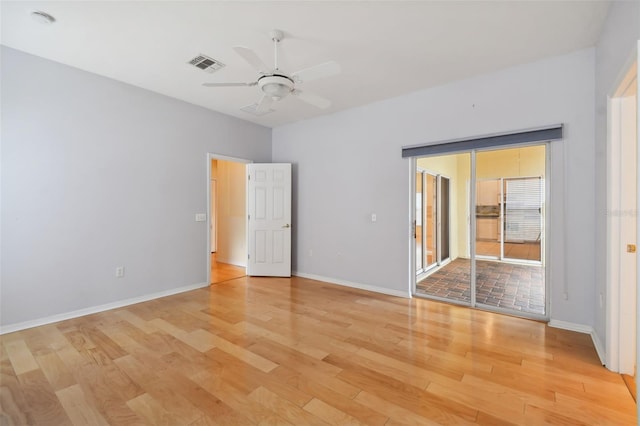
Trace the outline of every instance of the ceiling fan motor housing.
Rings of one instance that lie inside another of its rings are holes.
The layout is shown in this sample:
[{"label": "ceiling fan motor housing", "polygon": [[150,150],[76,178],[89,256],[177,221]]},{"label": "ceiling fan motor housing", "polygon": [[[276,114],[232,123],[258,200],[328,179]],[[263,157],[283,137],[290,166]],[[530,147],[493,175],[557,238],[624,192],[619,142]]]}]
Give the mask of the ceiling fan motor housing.
[{"label": "ceiling fan motor housing", "polygon": [[276,74],[272,75],[268,75],[261,77],[258,81],[258,85],[259,87],[265,95],[270,97],[275,101],[281,100],[294,90],[294,81],[290,78],[283,75]]}]

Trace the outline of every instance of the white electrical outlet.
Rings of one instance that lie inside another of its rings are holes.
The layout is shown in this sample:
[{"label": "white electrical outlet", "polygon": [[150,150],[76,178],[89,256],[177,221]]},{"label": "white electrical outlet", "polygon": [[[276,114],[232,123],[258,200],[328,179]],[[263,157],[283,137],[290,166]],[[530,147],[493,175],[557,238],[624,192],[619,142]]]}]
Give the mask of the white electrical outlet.
[{"label": "white electrical outlet", "polygon": [[371,222],[375,222],[377,221],[377,217],[376,213],[372,213],[371,216]]},{"label": "white electrical outlet", "polygon": [[115,275],[117,278],[121,278],[124,277],[125,271],[125,270],[124,266],[118,266],[120,267],[116,267],[115,274]]},{"label": "white electrical outlet", "polygon": [[205,222],[207,218],[207,217],[206,213],[197,213],[199,214],[195,214],[195,221],[198,222]]}]

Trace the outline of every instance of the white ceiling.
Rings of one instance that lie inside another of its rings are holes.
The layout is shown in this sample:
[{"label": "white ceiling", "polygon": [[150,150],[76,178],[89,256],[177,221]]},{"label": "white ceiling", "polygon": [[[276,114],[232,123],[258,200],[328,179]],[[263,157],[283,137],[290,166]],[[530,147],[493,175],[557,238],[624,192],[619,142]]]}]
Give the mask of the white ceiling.
[{"label": "white ceiling", "polygon": [[[514,65],[528,62],[594,45],[607,14],[609,1],[525,1],[521,0],[501,1],[346,2],[315,1],[311,2],[111,1],[3,1],[1,5],[1,41],[4,45],[266,126],[273,127],[389,98]],[[267,65],[273,63],[273,48],[267,32],[274,28],[282,29],[287,35],[280,48],[280,68],[288,73],[330,60],[338,61],[342,68],[342,75],[305,83],[299,88],[317,93],[333,101],[329,110],[320,110],[289,97],[275,105],[276,112],[258,117],[239,111],[243,107],[259,100],[259,89],[255,87],[207,88],[200,86],[204,82],[254,81],[257,73],[232,50],[233,45],[243,45],[256,51]],[[227,65],[215,74],[208,74],[186,63],[200,53],[210,56]],[[31,10],[42,10],[54,16],[58,22],[51,25],[39,24],[28,15]]]}]

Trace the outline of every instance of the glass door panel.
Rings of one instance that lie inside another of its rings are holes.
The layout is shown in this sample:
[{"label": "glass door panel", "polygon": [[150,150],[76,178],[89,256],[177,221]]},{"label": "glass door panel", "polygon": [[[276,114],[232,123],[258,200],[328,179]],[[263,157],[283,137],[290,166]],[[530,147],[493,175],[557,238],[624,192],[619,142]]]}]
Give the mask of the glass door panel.
[{"label": "glass door panel", "polygon": [[426,271],[419,276],[416,285],[416,295],[463,304],[471,304],[471,266],[468,249],[469,245],[467,232],[470,207],[468,192],[468,185],[470,177],[470,152],[450,155],[421,158],[416,160],[418,168],[426,171],[423,183],[425,188],[423,209],[425,213],[423,234],[426,242],[424,247]]},{"label": "glass door panel", "polygon": [[[476,186],[475,209],[476,230],[475,283],[475,300],[477,306],[515,313],[545,315],[546,304],[545,293],[545,277],[541,245],[544,229],[543,224],[544,176],[546,168],[545,145],[476,152]],[[495,215],[495,211],[499,212],[497,218],[486,216]]]}]

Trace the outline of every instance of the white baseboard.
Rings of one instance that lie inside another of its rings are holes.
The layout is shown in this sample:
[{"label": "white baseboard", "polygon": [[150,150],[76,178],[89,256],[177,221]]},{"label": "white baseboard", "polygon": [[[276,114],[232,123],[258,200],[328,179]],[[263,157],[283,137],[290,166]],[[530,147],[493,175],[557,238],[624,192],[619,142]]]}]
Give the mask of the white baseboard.
[{"label": "white baseboard", "polygon": [[0,325],[0,335],[13,332],[66,320],[101,312],[164,297],[197,289],[209,286],[209,283],[199,283],[159,292],[128,299],[117,301],[102,305],[87,308],[28,321],[6,325]]},{"label": "white baseboard", "polygon": [[586,334],[590,334],[593,332],[593,328],[590,326],[582,324],[569,322],[558,320],[551,319],[548,324],[550,327],[568,330]]},{"label": "white baseboard", "polygon": [[333,284],[369,291],[404,298],[411,298],[411,294],[408,292],[383,288],[375,286],[347,281],[338,279],[295,271],[292,271],[292,275],[313,280],[321,281]]},{"label": "white baseboard", "polygon": [[591,333],[591,337],[595,347],[598,356],[600,360],[602,365],[606,366],[607,362],[606,361],[606,353],[604,345],[602,345],[601,341],[597,334],[594,329]]},{"label": "white baseboard", "polygon": [[246,263],[243,264],[243,263],[235,261],[229,259],[218,257],[216,259],[217,262],[245,268],[247,267]]},{"label": "white baseboard", "polygon": [[587,325],[551,319],[548,324],[551,327],[573,331],[590,335],[595,348],[597,354],[602,364],[602,365],[606,365],[606,352],[600,340],[593,327]]}]

